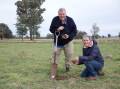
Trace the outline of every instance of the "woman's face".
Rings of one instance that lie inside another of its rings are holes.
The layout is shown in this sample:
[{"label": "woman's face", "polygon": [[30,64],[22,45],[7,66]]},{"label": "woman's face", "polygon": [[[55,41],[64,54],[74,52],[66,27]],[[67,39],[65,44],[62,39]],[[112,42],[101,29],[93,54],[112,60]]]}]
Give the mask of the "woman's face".
[{"label": "woman's face", "polygon": [[90,47],[91,45],[91,40],[88,38],[86,38],[82,40],[83,42],[84,47]]}]

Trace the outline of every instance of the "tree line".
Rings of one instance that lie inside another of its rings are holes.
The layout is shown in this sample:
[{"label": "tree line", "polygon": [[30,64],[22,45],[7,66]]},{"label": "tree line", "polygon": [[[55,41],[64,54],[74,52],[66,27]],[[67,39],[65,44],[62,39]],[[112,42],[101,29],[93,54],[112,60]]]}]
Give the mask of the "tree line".
[{"label": "tree line", "polygon": [[[26,39],[30,38],[26,35],[28,30],[23,24],[22,26],[17,24],[16,23],[17,31],[18,36],[16,37],[17,36],[13,36],[13,34],[11,30],[10,29],[7,24],[1,23],[0,24],[0,39],[3,40],[3,38],[9,38],[7,39],[12,38],[19,38],[23,40],[24,38],[28,38]],[[96,24],[93,24],[91,31],[90,29],[93,38],[95,39],[100,38],[107,38],[105,37],[110,38],[113,36],[110,34],[109,34],[106,36],[101,36],[97,33],[101,30],[100,29]],[[36,36],[32,39],[53,39],[53,34],[49,33],[45,36],[47,37],[41,37],[39,32],[34,33]],[[79,31],[78,29],[77,34],[75,38],[76,39],[80,39],[84,36],[82,35],[87,35],[87,32],[83,31]],[[118,36],[120,39],[120,33],[119,31]]]}]

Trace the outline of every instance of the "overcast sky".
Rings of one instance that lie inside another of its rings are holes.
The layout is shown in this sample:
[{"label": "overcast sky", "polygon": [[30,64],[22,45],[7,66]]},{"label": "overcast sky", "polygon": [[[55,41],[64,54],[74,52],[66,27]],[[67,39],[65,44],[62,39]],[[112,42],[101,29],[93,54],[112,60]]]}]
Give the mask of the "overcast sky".
[{"label": "overcast sky", "polygon": [[[67,9],[67,15],[73,18],[77,26],[78,30],[85,31],[89,34],[91,35],[90,30],[92,28],[92,24],[95,23],[100,27],[100,31],[99,34],[102,35],[106,35],[110,33],[112,35],[118,35],[118,32],[120,32],[120,0],[46,0],[42,6],[44,8],[46,8],[46,10],[44,14],[42,14],[43,18],[44,18],[44,22],[41,24],[41,28],[39,30],[42,36],[45,36],[48,32],[49,34],[49,27],[51,23],[52,18],[57,15],[57,13],[58,9],[62,7]],[[8,25],[15,35],[16,30],[15,26],[17,14],[16,16],[16,7],[14,4],[14,3],[19,0],[1,0],[0,5],[0,23],[4,23],[8,24]]]}]

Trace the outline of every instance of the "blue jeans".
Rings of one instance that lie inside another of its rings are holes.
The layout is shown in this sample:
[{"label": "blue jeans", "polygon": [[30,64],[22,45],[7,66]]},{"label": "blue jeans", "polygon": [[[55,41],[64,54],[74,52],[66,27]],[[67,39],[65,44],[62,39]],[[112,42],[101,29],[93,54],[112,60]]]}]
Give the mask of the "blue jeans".
[{"label": "blue jeans", "polygon": [[99,71],[102,69],[103,65],[97,61],[95,60],[90,60],[92,61],[88,61],[84,62],[85,67],[86,67],[83,71],[80,76],[83,77],[96,77]]}]

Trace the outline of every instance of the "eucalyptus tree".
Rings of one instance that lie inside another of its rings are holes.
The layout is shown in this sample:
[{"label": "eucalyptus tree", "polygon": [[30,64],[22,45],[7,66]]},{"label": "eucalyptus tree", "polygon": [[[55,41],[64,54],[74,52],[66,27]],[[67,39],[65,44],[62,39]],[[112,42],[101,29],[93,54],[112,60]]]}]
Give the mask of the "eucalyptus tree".
[{"label": "eucalyptus tree", "polygon": [[[23,1],[18,1],[14,4],[17,6],[17,13],[18,17],[17,18],[18,23],[23,24],[27,27],[30,33],[30,40],[33,40],[33,38],[35,34],[33,33],[37,32],[39,31],[37,31],[40,26],[40,25],[44,20],[42,16],[42,14],[45,10],[45,8],[41,8],[41,6],[45,0],[21,0]],[[36,28],[37,26],[37,30]]]}]

